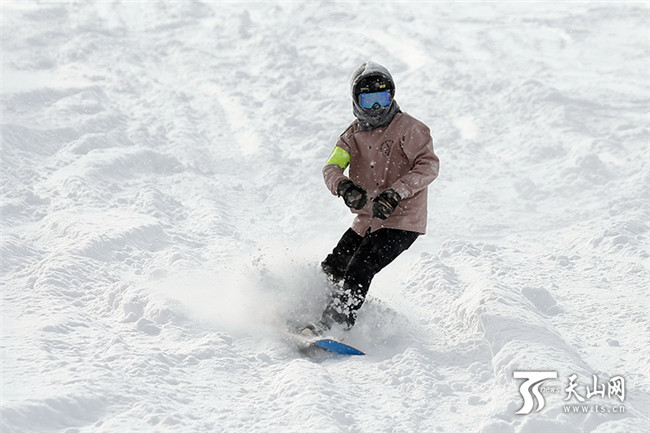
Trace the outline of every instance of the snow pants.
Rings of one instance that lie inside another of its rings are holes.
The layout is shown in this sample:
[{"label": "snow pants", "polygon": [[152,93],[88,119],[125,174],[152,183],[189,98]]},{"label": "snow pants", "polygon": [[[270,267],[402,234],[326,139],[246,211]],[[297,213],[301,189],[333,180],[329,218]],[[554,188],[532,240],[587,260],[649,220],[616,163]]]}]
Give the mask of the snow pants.
[{"label": "snow pants", "polygon": [[420,233],[395,229],[383,229],[361,236],[349,228],[344,234],[334,249],[322,263],[323,271],[333,280],[336,288],[328,305],[323,313],[321,322],[329,327],[335,322],[348,327],[353,326],[356,320],[357,312],[365,300],[371,282],[374,276],[413,244]]}]

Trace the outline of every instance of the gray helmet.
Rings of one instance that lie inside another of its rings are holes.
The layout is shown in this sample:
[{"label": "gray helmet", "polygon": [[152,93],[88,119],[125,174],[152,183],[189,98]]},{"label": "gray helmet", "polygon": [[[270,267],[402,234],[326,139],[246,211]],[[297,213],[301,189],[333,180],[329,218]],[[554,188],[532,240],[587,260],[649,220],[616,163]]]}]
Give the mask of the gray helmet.
[{"label": "gray helmet", "polygon": [[359,99],[359,94],[364,93],[377,92],[389,89],[391,98],[394,98],[395,92],[395,86],[393,78],[386,68],[372,61],[366,61],[355,70],[351,78],[351,94],[356,104]]},{"label": "gray helmet", "polygon": [[[394,80],[388,70],[383,66],[371,61],[366,61],[355,70],[350,81],[350,85],[351,95],[353,99],[353,112],[360,124],[361,130],[369,130],[388,125],[396,115],[401,112],[398,103],[394,100],[395,90]],[[389,105],[379,107],[365,108],[361,107],[359,94],[366,93],[380,92],[387,89],[390,93],[390,100]]]}]

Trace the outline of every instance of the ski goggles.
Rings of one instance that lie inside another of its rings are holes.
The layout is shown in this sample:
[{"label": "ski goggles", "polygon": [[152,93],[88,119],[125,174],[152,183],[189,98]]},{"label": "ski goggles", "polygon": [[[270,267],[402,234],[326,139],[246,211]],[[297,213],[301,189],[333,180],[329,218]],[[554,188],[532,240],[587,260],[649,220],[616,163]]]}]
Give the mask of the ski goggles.
[{"label": "ski goggles", "polygon": [[369,109],[374,108],[385,107],[390,104],[390,91],[387,90],[385,91],[369,93],[361,93],[359,96],[359,104],[362,108]]}]

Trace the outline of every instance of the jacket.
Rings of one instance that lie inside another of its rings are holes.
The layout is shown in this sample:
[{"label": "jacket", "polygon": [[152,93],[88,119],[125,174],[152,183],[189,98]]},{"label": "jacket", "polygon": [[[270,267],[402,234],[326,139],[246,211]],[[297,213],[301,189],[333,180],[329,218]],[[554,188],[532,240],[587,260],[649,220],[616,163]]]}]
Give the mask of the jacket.
[{"label": "jacket", "polygon": [[[339,138],[333,152],[323,168],[323,174],[326,185],[333,195],[337,195],[337,187],[342,180],[348,179],[364,188],[368,195],[368,203],[360,210],[350,209],[356,215],[351,228],[359,235],[364,236],[368,230],[373,232],[382,228],[390,228],[425,233],[427,222],[427,205],[428,185],[438,176],[439,160],[433,150],[433,141],[428,127],[421,122],[406,113],[399,112],[387,126],[369,130],[360,130],[359,121],[354,121]],[[382,192],[390,188],[394,189],[402,199],[392,215],[385,220],[372,217],[372,200]],[[349,177],[344,174],[345,170],[349,165]]]}]

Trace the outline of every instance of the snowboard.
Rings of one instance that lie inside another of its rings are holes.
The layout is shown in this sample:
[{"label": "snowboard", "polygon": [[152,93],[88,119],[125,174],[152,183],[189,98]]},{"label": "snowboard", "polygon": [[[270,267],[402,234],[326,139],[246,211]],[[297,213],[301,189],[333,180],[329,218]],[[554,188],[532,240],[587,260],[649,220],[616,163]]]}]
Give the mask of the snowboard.
[{"label": "snowboard", "polygon": [[320,359],[335,356],[360,356],[365,355],[365,353],[351,346],[331,338],[308,338],[294,333],[288,332],[287,334],[296,344],[300,352],[308,357]]},{"label": "snowboard", "polygon": [[324,349],[334,354],[345,355],[351,355],[360,356],[365,355],[365,353],[351,346],[341,342],[331,339],[324,338],[326,339],[319,339],[311,342],[309,345]]}]

